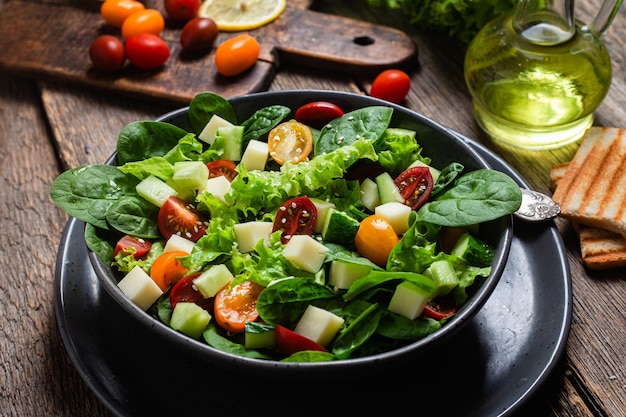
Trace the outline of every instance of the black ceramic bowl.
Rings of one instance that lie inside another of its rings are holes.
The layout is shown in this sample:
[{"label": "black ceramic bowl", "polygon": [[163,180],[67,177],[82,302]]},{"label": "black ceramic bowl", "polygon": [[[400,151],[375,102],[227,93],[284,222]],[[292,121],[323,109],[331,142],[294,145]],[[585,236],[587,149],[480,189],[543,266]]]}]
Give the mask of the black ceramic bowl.
[{"label": "black ceramic bowl", "polygon": [[[433,349],[439,346],[466,324],[481,308],[492,293],[504,270],[512,238],[512,220],[509,216],[481,225],[481,238],[497,247],[490,277],[484,280],[453,318],[448,321],[441,329],[419,340],[392,351],[366,357],[328,362],[308,363],[296,363],[269,361],[238,356],[218,350],[200,341],[192,339],[168,327],[133,304],[117,287],[120,276],[91,252],[90,260],[103,286],[113,299],[129,313],[129,320],[137,320],[158,334],[180,354],[189,355],[191,361],[197,360],[238,372],[259,374],[267,377],[280,379],[319,378],[350,378],[399,365],[418,358],[426,354],[436,355]],[[395,105],[365,96],[350,93],[329,91],[310,91],[306,90],[257,93],[231,99],[239,120],[243,121],[259,108],[276,104],[284,105],[295,111],[299,106],[312,101],[323,100],[335,103],[346,112],[371,105],[383,105],[393,107],[394,113],[391,126],[415,130],[423,148],[422,155],[432,157],[432,166],[441,168],[452,162],[461,162],[468,171],[489,167],[486,161],[464,141],[439,124],[402,106]],[[169,122],[192,132],[187,116],[187,107],[163,116],[157,120]],[[115,154],[107,163],[115,164]]]}]

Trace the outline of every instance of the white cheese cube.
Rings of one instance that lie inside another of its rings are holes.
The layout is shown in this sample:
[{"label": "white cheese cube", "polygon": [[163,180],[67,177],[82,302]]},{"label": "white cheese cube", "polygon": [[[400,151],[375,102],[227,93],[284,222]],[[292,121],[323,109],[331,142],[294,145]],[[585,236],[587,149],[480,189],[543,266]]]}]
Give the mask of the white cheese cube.
[{"label": "white cheese cube", "polygon": [[328,346],[344,323],[344,319],[328,311],[312,305],[309,305],[296,326],[294,332],[314,341],[323,346]]},{"label": "white cheese cube", "polygon": [[181,235],[173,234],[167,241],[164,247],[163,252],[180,251],[184,252],[190,255],[192,251],[195,244],[194,242],[182,237]]},{"label": "white cheese cube", "polygon": [[221,264],[211,266],[208,270],[204,271],[201,275],[194,279],[192,285],[206,298],[214,297],[218,292],[234,278],[234,276],[226,266]]},{"label": "white cheese cube", "polygon": [[147,273],[144,272],[139,266],[135,266],[131,271],[127,273],[125,277],[117,284],[120,289],[130,300],[140,308],[145,311],[163,294],[163,292]]},{"label": "white cheese cube", "polygon": [[272,232],[273,224],[274,223],[257,221],[250,221],[252,222],[239,223],[234,226],[234,230],[239,251],[245,253],[252,251],[254,247],[260,240],[268,238]]},{"label": "white cheese cube", "polygon": [[293,235],[283,250],[283,256],[290,261],[295,264],[298,268],[315,274],[322,266],[326,256],[324,253],[328,251],[326,247],[310,236],[306,235]]},{"label": "white cheese cube", "polygon": [[396,233],[400,235],[405,233],[409,228],[409,217],[412,210],[411,207],[405,204],[397,202],[390,202],[377,206],[375,209],[375,214],[383,218],[389,222]]},{"label": "white cheese cube", "polygon": [[268,143],[256,140],[250,140],[242,157],[241,162],[245,168],[249,171],[256,170],[264,170],[269,154]]},{"label": "white cheese cube", "polygon": [[226,176],[219,176],[210,178],[206,182],[206,187],[201,191],[206,191],[210,193],[220,200],[225,203],[225,195],[230,191],[231,185],[230,181],[228,180]]},{"label": "white cheese cube", "polygon": [[330,267],[329,274],[329,279],[328,284],[338,289],[348,289],[354,281],[368,274],[372,268],[366,265],[350,263],[333,260]]},{"label": "white cheese cube", "polygon": [[198,140],[199,139],[210,145],[212,145],[215,140],[215,134],[218,129],[222,127],[230,127],[234,126],[234,125],[221,117],[217,115],[213,115],[207,124],[202,131],[198,136]]},{"label": "white cheese cube", "polygon": [[375,207],[381,204],[377,183],[370,178],[366,178],[360,185],[360,198],[365,207],[374,212]]},{"label": "white cheese cube", "polygon": [[403,316],[411,320],[416,318],[421,315],[424,308],[431,296],[426,291],[407,281],[404,281],[397,286],[388,306],[388,310]]}]

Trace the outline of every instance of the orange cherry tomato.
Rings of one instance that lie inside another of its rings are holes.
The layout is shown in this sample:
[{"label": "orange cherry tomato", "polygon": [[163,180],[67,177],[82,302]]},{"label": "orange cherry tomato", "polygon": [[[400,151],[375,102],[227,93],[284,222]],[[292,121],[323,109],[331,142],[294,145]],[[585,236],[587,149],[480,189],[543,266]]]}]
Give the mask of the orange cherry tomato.
[{"label": "orange cherry tomato", "polygon": [[121,30],[123,38],[126,39],[133,35],[144,33],[150,33],[159,37],[165,26],[165,21],[163,15],[158,10],[152,9],[146,9],[132,14],[122,23]]},{"label": "orange cherry tomato", "polygon": [[139,11],[145,10],[144,4],[136,0],[105,0],[100,7],[100,13],[106,23],[116,27],[121,27],[123,22],[132,14]]},{"label": "orange cherry tomato", "polygon": [[229,283],[224,286],[215,296],[214,311],[214,316],[216,321],[219,326],[231,333],[240,333],[244,331],[246,323],[255,321],[258,317],[258,313],[256,309],[256,304],[259,294],[263,291],[264,287],[251,281],[245,281],[231,288]]},{"label": "orange cherry tomato", "polygon": [[260,46],[255,38],[247,34],[241,34],[225,41],[218,46],[215,55],[215,63],[218,71],[221,75],[228,76],[234,76],[240,74],[254,65],[258,58],[260,51]]},{"label": "orange cherry tomato", "polygon": [[269,154],[278,164],[282,165],[288,161],[295,164],[306,160],[311,152],[313,145],[313,137],[310,128],[302,123],[292,120],[280,124],[275,127],[269,132],[268,141]]},{"label": "orange cherry tomato", "polygon": [[154,261],[150,270],[150,277],[152,278],[162,291],[166,291],[172,284],[174,284],[184,277],[187,273],[188,269],[184,267],[178,258],[190,255],[183,251],[170,251],[162,254]]},{"label": "orange cherry tomato", "polygon": [[375,215],[370,215],[361,222],[355,238],[355,245],[358,253],[381,267],[385,267],[390,253],[394,246],[399,242],[399,238],[390,223],[382,217]]}]

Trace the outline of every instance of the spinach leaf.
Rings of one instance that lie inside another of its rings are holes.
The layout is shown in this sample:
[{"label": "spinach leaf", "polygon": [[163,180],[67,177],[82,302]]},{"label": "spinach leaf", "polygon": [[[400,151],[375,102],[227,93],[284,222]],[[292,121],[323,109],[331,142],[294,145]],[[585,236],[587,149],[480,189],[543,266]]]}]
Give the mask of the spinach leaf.
[{"label": "spinach leaf", "polygon": [[395,340],[408,340],[412,341],[420,339],[440,329],[442,325],[441,322],[428,318],[422,317],[412,320],[397,314],[387,312],[381,320],[377,329],[377,333]]},{"label": "spinach leaf", "polygon": [[163,122],[147,121],[138,121],[136,122],[131,122],[122,129],[118,137],[117,146],[117,158],[120,165],[133,161],[141,161],[156,156],[165,156],[173,147],[177,145],[179,140],[189,133],[184,130],[171,124]]},{"label": "spinach leaf", "polygon": [[213,324],[209,324],[207,328],[203,333],[203,337],[208,344],[216,349],[240,356],[261,359],[272,359],[272,357],[253,349],[246,349],[243,345],[234,342],[226,338],[220,334],[217,325]]},{"label": "spinach leaf", "polygon": [[369,140],[376,141],[381,137],[389,125],[393,113],[393,109],[385,106],[371,106],[347,113],[329,125],[327,125],[323,128],[317,141],[314,147],[314,152],[316,156],[322,154],[329,153],[341,147],[352,143],[361,138]]},{"label": "spinach leaf", "polygon": [[433,198],[440,193],[458,177],[465,167],[461,163],[453,162],[440,171],[440,173],[433,187],[430,198]]},{"label": "spinach leaf", "polygon": [[281,105],[274,105],[257,110],[249,119],[241,124],[244,128],[243,145],[244,150],[250,140],[259,140],[273,128],[281,122],[291,111],[289,108]]},{"label": "spinach leaf", "polygon": [[99,257],[105,263],[110,264],[113,258],[114,248],[110,242],[113,242],[119,239],[119,235],[113,232],[95,227],[86,222],[84,236],[87,247]]},{"label": "spinach leaf", "polygon": [[126,196],[115,201],[108,209],[106,215],[107,222],[115,229],[121,232],[121,233],[143,238],[153,239],[161,237],[157,223],[157,219],[159,208],[146,200],[137,196]]},{"label": "spinach leaf", "polygon": [[444,226],[467,226],[493,220],[514,212],[521,206],[521,192],[519,186],[507,175],[495,170],[481,169],[465,174],[456,181],[454,186],[420,208],[417,213],[419,221],[423,221]]},{"label": "spinach leaf", "polygon": [[195,96],[190,103],[188,111],[188,116],[191,127],[196,134],[200,134],[213,115],[215,114],[232,123],[237,125],[237,117],[234,109],[228,100],[212,92],[202,92]]},{"label": "spinach leaf", "polygon": [[343,296],[344,301],[349,301],[354,299],[361,294],[373,288],[393,281],[404,280],[411,282],[420,288],[434,295],[436,288],[434,282],[429,278],[423,275],[417,273],[397,271],[390,272],[388,271],[371,271],[368,275],[364,276],[353,282],[349,289]]},{"label": "spinach leaf", "polygon": [[358,314],[355,319],[350,320],[348,325],[339,335],[333,343],[332,353],[339,359],[346,359],[350,357],[353,352],[369,340],[369,339],[376,331],[378,324],[383,312],[376,304],[371,304],[360,300],[356,300],[346,305],[343,312],[353,315]]}]

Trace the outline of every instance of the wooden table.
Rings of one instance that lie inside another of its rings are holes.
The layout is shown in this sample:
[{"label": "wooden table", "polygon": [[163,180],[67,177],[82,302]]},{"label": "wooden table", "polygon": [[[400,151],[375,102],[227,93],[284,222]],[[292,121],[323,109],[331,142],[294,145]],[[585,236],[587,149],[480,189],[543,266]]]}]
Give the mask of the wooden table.
[{"label": "wooden table", "polygon": [[[0,298],[0,414],[6,416],[102,416],[110,414],[79,376],[66,351],[55,318],[53,288],[57,250],[68,216],[48,200],[48,189],[53,179],[63,170],[85,164],[103,162],[113,150],[118,131],[127,123],[141,119],[150,119],[181,106],[90,91],[75,86],[39,81],[8,72],[0,72],[0,169],[2,181],[1,216],[2,221]],[[571,329],[564,356],[549,379],[532,399],[523,415],[620,417],[626,415],[626,275],[625,269],[598,272],[587,270],[581,264],[577,237],[569,222],[558,218],[557,223],[567,250],[573,288],[573,312]],[[363,6],[363,1],[318,1],[314,9],[398,27],[411,35],[419,47],[419,65],[411,70],[412,89],[404,105],[434,119],[496,151],[537,190],[550,193],[549,171],[552,165],[569,160],[575,151],[575,146],[552,151],[530,152],[497,147],[484,138],[472,119],[470,99],[464,83],[462,69],[463,49],[443,36],[414,29],[400,16]],[[596,125],[626,127],[626,20],[622,9],[605,39],[613,59],[614,79],[608,96],[597,112]],[[269,90],[314,88],[367,93],[371,78],[311,70],[295,65],[280,66]],[[586,22],[599,0],[577,4],[579,17]],[[10,1],[2,0],[0,6],[11,7]]]}]

